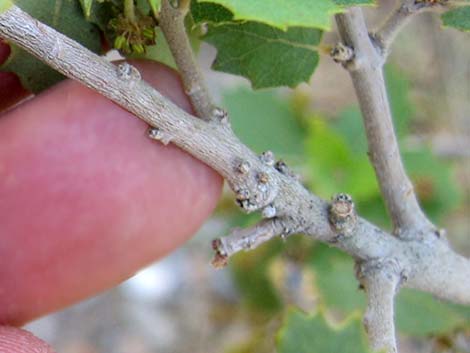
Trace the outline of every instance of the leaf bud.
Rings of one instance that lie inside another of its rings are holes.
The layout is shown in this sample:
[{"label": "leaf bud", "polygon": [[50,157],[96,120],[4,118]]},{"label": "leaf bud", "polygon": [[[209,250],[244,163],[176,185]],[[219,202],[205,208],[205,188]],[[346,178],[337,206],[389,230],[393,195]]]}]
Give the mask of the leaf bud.
[{"label": "leaf bud", "polygon": [[338,194],[334,195],[328,209],[329,213],[328,216],[330,224],[336,233],[346,236],[352,235],[355,229],[357,221],[357,217],[354,203],[350,195],[343,193]]}]

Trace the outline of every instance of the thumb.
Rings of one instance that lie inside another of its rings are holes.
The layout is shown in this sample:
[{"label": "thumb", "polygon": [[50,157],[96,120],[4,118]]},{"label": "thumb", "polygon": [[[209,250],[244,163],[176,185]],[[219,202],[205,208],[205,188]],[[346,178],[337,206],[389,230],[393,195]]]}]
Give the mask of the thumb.
[{"label": "thumb", "polygon": [[0,326],[0,352],[9,353],[56,353],[53,349],[43,341],[39,339],[30,333],[22,329],[5,326]]}]

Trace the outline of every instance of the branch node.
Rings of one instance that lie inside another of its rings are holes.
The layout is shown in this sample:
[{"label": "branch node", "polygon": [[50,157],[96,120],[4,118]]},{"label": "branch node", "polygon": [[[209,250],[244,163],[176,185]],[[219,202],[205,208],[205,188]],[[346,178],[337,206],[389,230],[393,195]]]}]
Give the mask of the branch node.
[{"label": "branch node", "polygon": [[229,122],[228,112],[225,110],[219,107],[214,107],[212,111],[212,120],[219,122],[223,124],[228,124]]},{"label": "branch node", "polygon": [[242,175],[246,175],[250,172],[251,168],[251,166],[249,162],[247,161],[242,161],[238,163],[237,163],[236,167],[236,171],[240,174]]},{"label": "branch node", "polygon": [[123,62],[118,65],[116,69],[117,75],[121,80],[126,81],[132,82],[136,82],[141,80],[141,75],[138,69],[126,62]]},{"label": "branch node", "polygon": [[404,269],[399,260],[395,257],[388,257],[386,258],[374,259],[366,261],[358,261],[355,266],[356,270],[356,276],[359,281],[361,285],[367,288],[367,281],[370,281],[371,278],[377,276],[379,273],[390,281],[394,281],[398,284],[404,282],[408,279],[408,273],[406,269]]},{"label": "branch node", "polygon": [[248,189],[240,189],[236,191],[236,198],[239,200],[245,200],[249,199],[250,195],[250,193]]},{"label": "branch node", "polygon": [[258,205],[250,199],[250,193],[248,189],[238,189],[236,193],[236,201],[235,199],[236,204],[246,212],[249,213],[258,210]]},{"label": "branch node", "polygon": [[267,184],[269,181],[269,175],[265,172],[259,172],[257,175],[257,180],[262,184]]},{"label": "branch node", "polygon": [[355,206],[351,196],[345,193],[341,193],[334,195],[328,209],[328,216],[330,224],[333,230],[337,233],[347,237],[353,235],[356,228],[357,222],[357,215],[355,210]]},{"label": "branch node", "polygon": [[155,127],[149,127],[147,131],[147,133],[148,137],[154,140],[159,141],[165,145],[168,145],[171,141],[172,139],[170,135],[165,133],[160,129]]},{"label": "branch node", "polygon": [[270,167],[274,166],[275,162],[275,160],[274,155],[272,151],[268,150],[268,151],[263,152],[259,157],[261,161],[262,162],[266,165]]}]

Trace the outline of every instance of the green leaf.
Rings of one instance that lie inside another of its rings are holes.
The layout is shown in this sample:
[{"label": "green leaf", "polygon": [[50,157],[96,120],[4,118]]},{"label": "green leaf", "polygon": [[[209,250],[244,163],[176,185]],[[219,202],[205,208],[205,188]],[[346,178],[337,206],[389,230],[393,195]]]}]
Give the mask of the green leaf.
[{"label": "green leaf", "polygon": [[259,1],[235,0],[202,0],[202,2],[216,3],[225,7],[233,13],[235,20],[260,22],[275,27],[285,30],[289,27],[295,27],[299,26],[304,27],[317,28],[327,30],[331,28],[331,15],[342,11],[344,5],[372,4],[372,0],[314,0],[305,0],[289,1],[281,0]]},{"label": "green leaf", "polygon": [[[410,122],[414,114],[414,107],[409,97],[410,91],[408,79],[397,69],[389,65],[385,66],[385,76],[388,94],[389,95],[394,124],[398,139],[401,139],[409,133],[409,128]],[[367,153],[367,141],[362,120],[362,115],[357,105],[343,110],[334,122],[332,126],[346,138],[349,148],[356,153],[363,154]]]},{"label": "green leaf", "polygon": [[315,285],[318,289],[320,296],[320,301],[328,310],[339,311],[343,314],[348,315],[354,311],[361,310],[365,307],[365,297],[364,293],[359,291],[357,282],[354,272],[354,262],[352,258],[339,250],[323,244],[316,244],[306,264],[314,271]]},{"label": "green leaf", "polygon": [[414,107],[410,99],[410,85],[409,81],[401,71],[390,65],[385,66],[385,77],[388,94],[390,99],[390,103],[393,119],[394,126],[398,139],[401,139],[409,133],[409,128],[410,122],[415,112]]},{"label": "green leaf", "polygon": [[0,0],[0,13],[9,9],[13,4],[11,0]]},{"label": "green leaf", "polygon": [[[97,53],[101,51],[100,35],[98,29],[93,25],[85,20],[80,3],[77,1],[65,0],[61,1],[51,0],[45,0],[41,1],[33,0],[17,0],[15,4],[35,18],[53,27],[60,32],[84,45],[89,49]],[[12,46],[12,51],[8,60],[1,68],[2,71],[11,71],[17,73],[21,80],[24,87],[34,93],[39,92],[63,79],[64,77],[23,50],[13,45]]]},{"label": "green leaf", "polygon": [[257,22],[248,22],[244,23],[231,23],[219,25],[209,25],[209,30],[204,39],[215,46],[218,51],[217,56],[212,66],[213,69],[246,77],[252,82],[253,89],[280,86],[294,87],[302,82],[307,82],[310,78],[318,64],[319,58],[317,47],[321,39],[321,31],[313,29],[297,27],[292,27],[284,31]]},{"label": "green leaf", "polygon": [[396,320],[397,328],[403,333],[415,336],[422,336],[443,334],[448,333],[466,324],[465,316],[456,311],[453,305],[436,300],[429,294],[407,289],[402,289],[396,299]]},{"label": "green leaf", "polygon": [[107,36],[110,29],[108,25],[110,20],[119,12],[118,8],[113,2],[109,1],[93,1],[91,6],[90,13],[86,18],[87,21],[95,25]]},{"label": "green leaf", "polygon": [[201,23],[205,22],[216,23],[220,24],[220,23],[232,21],[234,15],[226,8],[220,5],[211,3],[203,3],[192,1],[191,6],[191,12],[193,19],[195,23]]},{"label": "green leaf", "polygon": [[367,140],[362,120],[362,114],[360,110],[357,106],[352,106],[342,111],[339,115],[332,123],[332,127],[345,138],[349,148],[356,154],[363,154],[367,153]]},{"label": "green leaf", "polygon": [[93,4],[93,0],[79,0],[83,10],[85,17],[89,18],[91,14],[91,9]]},{"label": "green leaf", "polygon": [[298,159],[302,155],[303,147],[304,132],[287,102],[271,91],[265,91],[255,92],[245,88],[238,88],[238,89],[224,94],[224,105],[230,114],[232,126],[237,136],[246,144],[251,148],[260,153],[269,149],[282,158],[287,158],[291,160]]},{"label": "green leaf", "polygon": [[465,7],[456,8],[446,12],[441,16],[444,26],[449,27],[453,27],[463,31],[470,31],[470,6],[463,6]]},{"label": "green leaf", "polygon": [[[156,61],[164,64],[177,70],[178,69],[170,49],[161,29],[157,26],[155,29],[155,45],[146,46],[144,52],[139,54],[134,52],[126,57],[133,58],[144,59]],[[198,33],[195,31],[188,30],[187,34],[194,53],[197,53],[199,49],[201,41],[200,41]],[[188,16],[186,19],[186,28],[188,29],[193,28],[193,23]]]},{"label": "green leaf", "polygon": [[136,53],[129,55],[130,58],[148,59],[162,63],[177,70],[177,67],[172,55],[170,49],[164,36],[160,28],[155,28],[155,39],[156,45],[147,46],[145,52],[140,55]]},{"label": "green leaf", "polygon": [[278,353],[336,353],[340,352],[355,353],[359,353],[370,352],[367,346],[366,339],[360,319],[356,317],[351,319],[339,326],[335,327],[329,324],[321,313],[318,313],[314,316],[309,316],[298,311],[292,310],[288,314],[283,326],[278,334],[277,341]]},{"label": "green leaf", "polygon": [[405,166],[410,177],[413,183],[419,199],[427,214],[431,217],[433,221],[437,221],[448,212],[458,205],[461,199],[459,190],[457,188],[457,184],[452,177],[452,169],[450,164],[436,158],[429,149],[423,148],[419,150],[407,151],[403,151],[402,155]]},{"label": "green leaf", "polygon": [[239,253],[231,260],[230,265],[235,283],[242,295],[244,303],[251,309],[259,312],[272,313],[279,311],[282,307],[282,301],[269,275],[269,266],[282,249],[283,245],[279,240],[267,243],[248,253]]},{"label": "green leaf", "polygon": [[359,214],[366,219],[375,224],[383,229],[391,231],[391,221],[389,217],[382,197],[378,190],[374,196],[367,199],[361,200],[356,201],[356,207]]},{"label": "green leaf", "polygon": [[[310,123],[305,147],[307,152],[308,164],[313,188],[323,197],[328,198],[339,190],[350,193],[356,201],[370,198],[378,193],[378,187],[373,170],[369,163],[365,153],[359,154],[352,151],[344,136],[337,132],[319,117],[310,119]],[[360,141],[360,137],[356,137],[356,141]]]},{"label": "green leaf", "polygon": [[150,7],[154,16],[157,17],[160,10],[161,2],[161,0],[147,0]]}]

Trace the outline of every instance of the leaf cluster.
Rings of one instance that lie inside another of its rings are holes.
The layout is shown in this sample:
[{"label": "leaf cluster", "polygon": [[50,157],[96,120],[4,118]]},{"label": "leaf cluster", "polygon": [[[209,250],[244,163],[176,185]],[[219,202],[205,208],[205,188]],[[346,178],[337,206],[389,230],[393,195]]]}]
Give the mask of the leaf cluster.
[{"label": "leaf cluster", "polygon": [[[217,56],[211,68],[216,70],[242,76],[250,80],[254,89],[283,86],[295,87],[302,82],[308,82],[317,67],[322,53],[328,51],[328,47],[321,44],[323,32],[331,29],[331,15],[344,11],[349,6],[374,6],[374,0],[304,0],[292,2],[281,1],[209,0],[193,0],[191,4],[191,14],[187,19],[187,27],[194,50],[198,49],[201,39],[217,47]],[[170,52],[158,26],[160,0],[74,0],[59,2],[54,1],[16,0],[16,4],[36,18],[74,39],[96,53],[102,53],[101,36],[105,37],[109,45],[121,51],[124,56],[151,59],[175,67]],[[64,78],[33,57],[13,46],[11,58],[0,70],[16,72],[26,88],[35,94]],[[470,4],[458,2],[442,15],[444,26],[470,31]],[[125,1],[132,1],[135,18],[129,18],[124,12]],[[11,6],[11,0],[0,0],[0,11]]]}]

